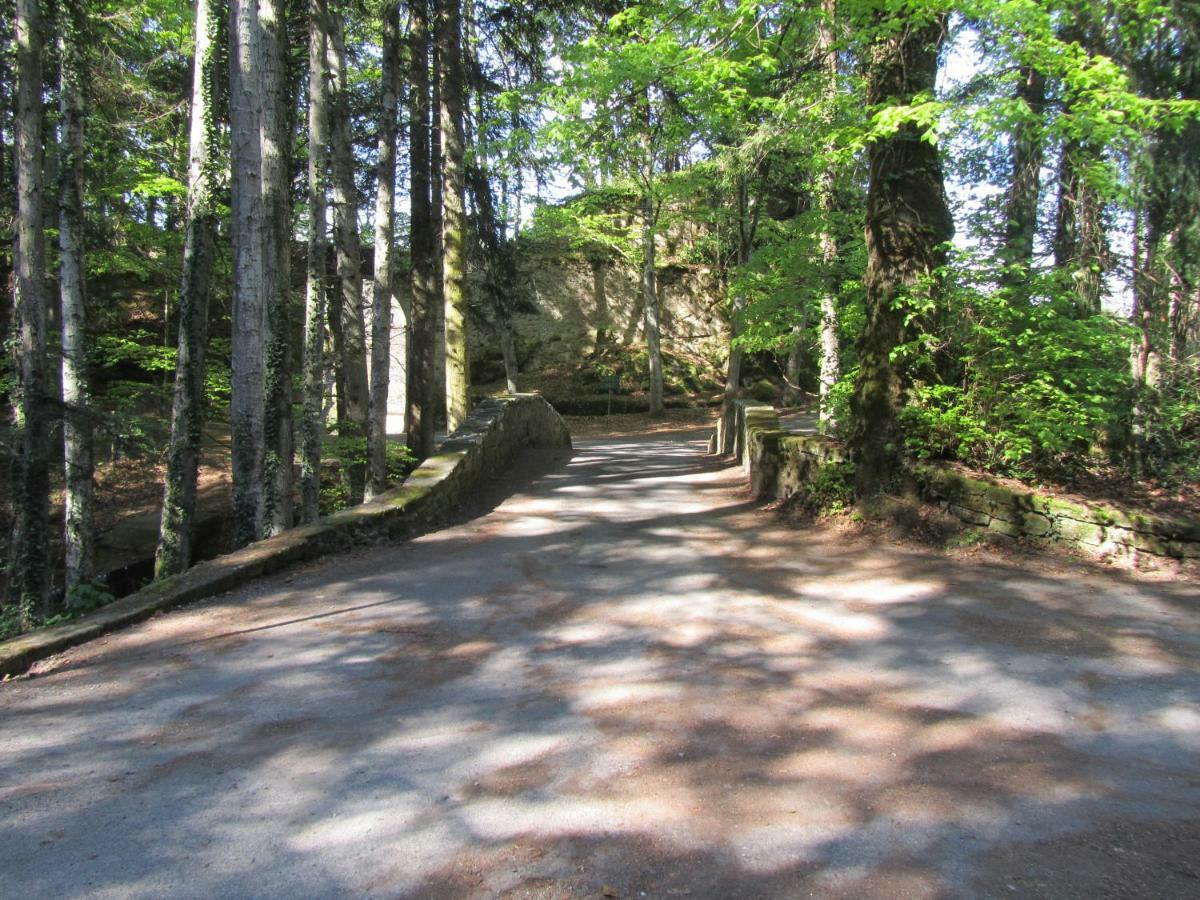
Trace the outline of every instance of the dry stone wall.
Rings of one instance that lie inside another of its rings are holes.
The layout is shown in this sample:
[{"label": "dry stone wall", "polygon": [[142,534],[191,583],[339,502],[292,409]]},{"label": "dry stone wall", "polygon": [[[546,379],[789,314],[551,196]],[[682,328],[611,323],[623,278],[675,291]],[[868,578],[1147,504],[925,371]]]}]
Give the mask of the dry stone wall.
[{"label": "dry stone wall", "polygon": [[[923,498],[940,506],[965,523],[1008,537],[1065,545],[1093,556],[1138,558],[1141,554],[1182,559],[1200,559],[1200,522],[1149,515],[1108,505],[1078,503],[971,477],[944,466],[921,464],[913,468]],[[746,471],[754,496],[784,499],[792,496],[825,465],[850,460],[844,448],[827,438],[793,434],[782,429],[774,408],[739,400],[733,418],[735,454]],[[714,451],[722,445],[722,435],[715,433],[709,447]]]}]

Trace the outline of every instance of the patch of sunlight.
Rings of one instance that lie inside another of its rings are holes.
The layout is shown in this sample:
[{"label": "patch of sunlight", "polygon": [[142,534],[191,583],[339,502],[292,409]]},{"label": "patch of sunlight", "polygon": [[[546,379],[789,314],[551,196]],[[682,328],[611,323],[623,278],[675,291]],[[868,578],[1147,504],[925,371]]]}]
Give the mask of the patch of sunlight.
[{"label": "patch of sunlight", "polygon": [[1175,733],[1176,738],[1191,746],[1200,748],[1200,713],[1195,706],[1188,704],[1174,704],[1165,708],[1155,711],[1149,718],[1162,728]]},{"label": "patch of sunlight", "polygon": [[947,585],[942,581],[918,581],[885,577],[865,579],[855,574],[811,584],[806,589],[806,593],[812,596],[841,601],[857,601],[873,605],[882,605],[908,603],[920,600],[945,590]]},{"label": "patch of sunlight", "polygon": [[470,770],[501,768],[516,766],[536,760],[560,749],[567,741],[567,737],[562,735],[519,734],[490,740],[469,765]]},{"label": "patch of sunlight", "polygon": [[616,832],[646,833],[674,821],[685,821],[692,815],[685,805],[645,796],[635,800],[609,801],[571,797],[535,802],[516,799],[474,801],[462,808],[458,814],[477,836],[486,840],[508,840],[536,835],[602,835],[610,837]]},{"label": "patch of sunlight", "polygon": [[604,685],[590,688],[580,694],[573,705],[579,710],[586,711],[627,704],[677,700],[684,698],[685,690],[683,685],[654,682],[636,682],[630,683]]},{"label": "patch of sunlight", "polygon": [[793,753],[776,762],[771,768],[771,773],[774,778],[799,780],[826,779],[839,783],[839,792],[881,783],[896,776],[903,762],[897,757],[890,754],[881,754],[872,750],[861,752],[842,747],[809,750]]},{"label": "patch of sunlight", "polygon": [[852,640],[876,640],[885,637],[893,628],[886,619],[874,615],[819,608],[804,608],[792,610],[792,617],[801,622],[805,626],[828,636]]},{"label": "patch of sunlight", "polygon": [[292,847],[302,852],[326,852],[333,847],[355,848],[375,841],[385,836],[394,839],[395,834],[415,823],[425,810],[424,805],[411,801],[407,803],[392,793],[385,802],[380,801],[378,807],[355,812],[336,812],[321,821],[302,827],[288,842]]}]

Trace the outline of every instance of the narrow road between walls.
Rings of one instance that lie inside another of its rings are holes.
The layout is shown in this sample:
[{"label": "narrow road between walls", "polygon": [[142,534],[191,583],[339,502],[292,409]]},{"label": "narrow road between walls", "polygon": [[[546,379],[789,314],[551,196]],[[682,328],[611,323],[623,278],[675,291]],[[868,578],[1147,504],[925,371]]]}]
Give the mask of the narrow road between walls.
[{"label": "narrow road between walls", "polygon": [[1200,597],[1196,588],[1085,570],[973,560],[848,537],[828,528],[787,528],[747,497],[740,469],[704,455],[705,432],[578,440],[574,454],[531,454],[478,518],[400,545],[375,547],[285,572],[43,662],[36,677],[0,685],[0,895],[8,897],[847,897],[1193,897],[1200,893]]}]

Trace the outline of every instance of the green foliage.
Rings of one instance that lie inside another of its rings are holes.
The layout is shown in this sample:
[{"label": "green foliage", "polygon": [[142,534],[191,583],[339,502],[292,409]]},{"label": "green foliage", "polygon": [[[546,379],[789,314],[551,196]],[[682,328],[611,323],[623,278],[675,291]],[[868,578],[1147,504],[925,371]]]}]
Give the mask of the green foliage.
[{"label": "green foliage", "polygon": [[[326,442],[325,451],[329,456],[338,460],[338,474],[331,477],[322,477],[319,506],[322,516],[350,507],[349,486],[339,474],[355,466],[367,466],[367,441],[365,437],[346,435],[336,436]],[[389,441],[387,447],[387,474],[389,485],[396,486],[414,470],[417,461],[403,442]]]},{"label": "green foliage", "polygon": [[[1070,297],[1056,298],[1030,306],[1014,306],[993,293],[962,288],[949,292],[951,331],[939,337],[950,342],[947,355],[962,364],[961,374],[951,382],[917,380],[911,385],[908,405],[900,413],[909,453],[920,458],[956,458],[988,470],[1026,476],[1039,472],[1086,467],[1103,436],[1120,436],[1127,421],[1132,384],[1127,365],[1130,329],[1105,314],[1083,319],[1074,317]],[[910,369],[934,369],[915,358],[909,361]]]},{"label": "green foliage", "polygon": [[837,514],[847,511],[855,504],[855,465],[850,462],[827,462],[817,468],[815,475],[803,484],[796,498],[801,507],[817,514]]}]

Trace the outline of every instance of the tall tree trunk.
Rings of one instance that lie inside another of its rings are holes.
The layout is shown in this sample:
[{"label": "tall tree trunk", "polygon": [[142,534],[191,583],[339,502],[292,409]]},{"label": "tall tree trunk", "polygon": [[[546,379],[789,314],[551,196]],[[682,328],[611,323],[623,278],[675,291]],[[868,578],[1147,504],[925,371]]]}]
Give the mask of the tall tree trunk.
[{"label": "tall tree trunk", "polygon": [[445,330],[447,430],[451,432],[457,429],[470,411],[470,388],[467,328],[466,256],[465,179],[464,97],[465,83],[461,41],[461,0],[437,0],[437,41],[439,65],[442,204],[442,283]]},{"label": "tall tree trunk", "polygon": [[[735,423],[736,419],[734,404],[739,394],[741,383],[741,374],[744,352],[737,342],[741,334],[746,301],[744,295],[739,294],[733,298],[730,326],[730,345],[722,408],[723,424],[719,431],[722,436],[722,446],[717,449],[720,454],[733,453]],[[738,211],[738,252],[736,263],[739,267],[748,264],[751,251],[751,241],[749,235],[749,193],[745,175],[739,175],[737,179],[736,196]]]},{"label": "tall tree trunk", "polygon": [[646,190],[642,204],[643,226],[642,242],[643,246],[642,292],[644,300],[644,327],[648,353],[649,373],[649,412],[651,416],[661,416],[664,411],[664,394],[663,372],[660,341],[659,312],[656,278],[656,223],[655,204],[652,191],[653,175],[648,172]]},{"label": "tall tree trunk", "polygon": [[387,419],[390,365],[391,317],[394,295],[392,283],[395,182],[396,178],[397,100],[400,57],[400,3],[393,3],[385,9],[383,16],[383,34],[377,189],[375,216],[374,267],[369,415],[367,499],[376,496],[387,489]]},{"label": "tall tree trunk", "polygon": [[432,376],[435,386],[433,414],[436,422],[445,422],[447,413],[446,392],[447,367],[445,333],[446,329],[444,294],[444,187],[442,161],[444,149],[440,115],[441,103],[441,65],[436,37],[437,0],[429,0],[433,17],[430,27],[430,90],[432,96],[430,110],[430,224],[432,247],[431,315],[434,338],[433,362],[434,368]]},{"label": "tall tree trunk", "polygon": [[219,0],[195,0],[195,45],[190,114],[188,192],[179,310],[177,359],[163,504],[155,563],[156,578],[180,573],[190,566],[198,469],[202,436],[208,315],[215,248],[220,164],[220,138],[214,102],[219,93],[219,54],[222,5]]},{"label": "tall tree trunk", "polygon": [[1044,133],[1043,120],[1046,104],[1046,83],[1044,75],[1031,66],[1021,66],[1016,97],[1024,107],[1023,118],[1014,130],[1011,141],[1012,179],[1007,197],[1005,231],[1001,254],[1004,266],[1000,283],[1012,299],[1023,303],[1029,300],[1029,277],[1032,269],[1038,220],[1038,207],[1040,191],[1040,173],[1044,156]]},{"label": "tall tree trunk", "polygon": [[301,426],[301,522],[314,522],[319,515],[321,453],[324,433],[324,391],[326,293],[328,232],[327,219],[327,197],[329,182],[328,144],[329,140],[328,109],[329,76],[328,55],[329,14],[326,0],[309,0],[308,165],[309,221],[307,249],[303,374],[303,416]]},{"label": "tall tree trunk", "polygon": [[[361,250],[357,219],[358,204],[354,175],[354,164],[345,51],[343,16],[335,15],[331,23],[330,42],[331,57],[330,66],[335,81],[331,98],[332,136],[333,198],[338,272],[341,290],[340,317],[343,350],[339,362],[343,373],[339,388],[344,389],[344,402],[339,403],[338,436],[365,442],[368,418],[368,384],[363,300]],[[364,497],[366,464],[355,462],[347,467],[347,483],[352,504],[361,502]]]},{"label": "tall tree trunk", "polygon": [[13,392],[14,420],[20,443],[13,476],[14,531],[11,544],[12,558],[9,569],[10,594],[23,627],[32,626],[35,617],[48,614],[48,578],[47,567],[49,470],[46,338],[47,293],[44,280],[45,266],[43,156],[42,60],[44,55],[40,0],[16,0],[16,107],[14,117],[17,200],[14,257],[16,276],[15,304],[18,333],[15,347],[17,379]]},{"label": "tall tree trunk", "polygon": [[[839,319],[837,306],[836,275],[838,252],[834,229],[836,202],[837,171],[832,159],[835,148],[832,135],[825,145],[827,159],[818,182],[818,206],[823,217],[819,242],[822,259],[822,291],[820,301],[820,340],[819,407],[818,428],[823,435],[836,429],[838,424],[832,408],[832,391],[840,375]],[[837,0],[824,0],[818,42],[825,72],[824,93],[824,124],[831,135],[838,92],[838,62],[835,38]]]},{"label": "tall tree trunk", "polygon": [[411,307],[406,419],[408,447],[419,460],[433,454],[435,433],[434,426],[435,393],[441,393],[441,385],[434,380],[434,324],[434,253],[435,237],[432,229],[431,186],[429,33],[427,0],[413,0],[410,4],[410,66],[409,73],[410,137],[410,201]]},{"label": "tall tree trunk", "polygon": [[[873,142],[869,151],[869,181],[866,215],[866,322],[859,344],[860,370],[853,399],[850,444],[856,466],[856,487],[861,497],[870,498],[886,490],[900,472],[902,439],[896,426],[896,415],[902,401],[903,376],[892,361],[892,351],[906,338],[904,295],[936,288],[936,271],[945,260],[942,245],[952,237],[953,225],[946,199],[938,147],[924,139],[921,127],[908,122],[893,135]],[[938,52],[945,35],[945,20],[940,17],[924,25],[911,25],[897,33],[877,38],[867,62],[868,104],[909,104],[917,94],[934,89]]]},{"label": "tall tree trunk", "polygon": [[75,589],[90,582],[93,574],[93,483],[94,463],[93,428],[88,378],[84,296],[83,181],[84,128],[83,69],[84,11],[76,3],[62,2],[59,11],[61,167],[60,171],[59,216],[61,324],[62,361],[61,370],[63,408],[65,505],[64,518],[65,580],[67,606],[73,605]]},{"label": "tall tree trunk", "polygon": [[262,39],[263,100],[262,113],[262,183],[264,215],[264,451],[262,529],[265,534],[277,534],[293,526],[293,481],[294,439],[292,425],[292,384],[290,283],[291,218],[290,165],[291,130],[289,124],[288,39],[284,12],[286,0],[258,0]]},{"label": "tall tree trunk", "polygon": [[263,112],[262,42],[257,0],[230,0],[230,45],[231,227],[233,258],[233,285],[231,343],[231,425],[234,527],[233,544],[240,547],[262,536],[264,433],[264,341],[263,328],[265,280],[264,243],[265,210],[263,202],[260,128]]}]

